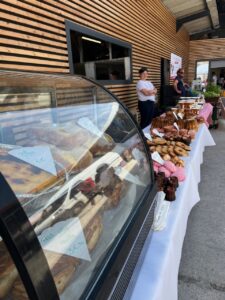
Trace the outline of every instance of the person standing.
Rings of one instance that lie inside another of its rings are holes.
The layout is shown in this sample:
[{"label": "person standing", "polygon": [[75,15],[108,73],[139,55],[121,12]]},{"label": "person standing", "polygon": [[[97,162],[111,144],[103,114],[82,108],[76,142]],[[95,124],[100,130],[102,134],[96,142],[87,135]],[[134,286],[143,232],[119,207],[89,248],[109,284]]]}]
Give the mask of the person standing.
[{"label": "person standing", "polygon": [[187,89],[184,87],[188,85],[185,85],[183,80],[184,76],[184,69],[180,68],[181,69],[178,69],[176,78],[175,78],[173,86],[177,96],[184,96],[182,97],[186,96],[186,90]]},{"label": "person standing", "polygon": [[140,125],[142,129],[150,125],[153,118],[154,113],[155,97],[157,93],[157,89],[154,86],[148,79],[148,70],[146,67],[142,67],[139,71],[139,75],[140,79],[137,83],[136,87],[138,98],[138,106],[141,118]]},{"label": "person standing", "polygon": [[217,76],[215,72],[212,72],[212,85],[215,85],[216,87],[217,83]]}]

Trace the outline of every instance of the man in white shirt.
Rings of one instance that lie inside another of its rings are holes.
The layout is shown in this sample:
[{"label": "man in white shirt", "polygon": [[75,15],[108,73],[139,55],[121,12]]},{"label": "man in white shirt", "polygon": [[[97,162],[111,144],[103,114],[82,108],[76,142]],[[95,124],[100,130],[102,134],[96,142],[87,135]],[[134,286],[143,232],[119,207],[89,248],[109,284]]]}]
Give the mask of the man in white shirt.
[{"label": "man in white shirt", "polygon": [[216,87],[217,83],[217,76],[215,72],[212,72],[212,85],[215,85]]},{"label": "man in white shirt", "polygon": [[141,119],[140,126],[142,129],[148,126],[151,122],[154,114],[155,96],[157,94],[157,90],[151,82],[147,80],[148,76],[148,70],[145,66],[139,70],[139,73],[140,79],[137,83],[136,90],[137,90],[138,100],[138,106],[140,113]]}]

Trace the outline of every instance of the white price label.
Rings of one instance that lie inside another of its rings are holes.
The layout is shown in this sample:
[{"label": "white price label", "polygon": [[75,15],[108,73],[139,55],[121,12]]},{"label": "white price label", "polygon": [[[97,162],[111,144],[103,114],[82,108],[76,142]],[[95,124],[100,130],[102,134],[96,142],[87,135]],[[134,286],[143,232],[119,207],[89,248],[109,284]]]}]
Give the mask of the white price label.
[{"label": "white price label", "polygon": [[152,159],[162,165],[164,164],[164,160],[161,158],[160,154],[156,151],[151,154]]},{"label": "white price label", "polygon": [[81,224],[78,218],[73,218],[63,221],[57,223],[51,227],[46,229],[42,233],[38,238],[43,248],[47,250],[71,256],[89,261],[91,261],[89,252],[86,241]]},{"label": "white price label", "polygon": [[152,132],[156,135],[162,138],[164,135],[164,134],[159,132],[157,129],[153,129]]},{"label": "white price label", "polygon": [[174,115],[177,120],[178,120],[177,114],[174,112],[173,113]]},{"label": "white price label", "polygon": [[99,137],[101,137],[103,133],[99,130],[95,124],[88,118],[86,117],[82,117],[84,118],[80,118],[77,123],[81,126],[86,129],[90,132],[94,134]]},{"label": "white price label", "polygon": [[182,119],[183,119],[183,115],[184,116],[182,113],[178,113],[179,118]]},{"label": "white price label", "polygon": [[12,150],[8,152],[11,155],[34,166],[39,168],[47,172],[56,176],[57,174],[55,163],[52,156],[50,148],[47,146],[38,146],[34,147],[23,147]]},{"label": "white price label", "polygon": [[173,124],[175,128],[179,131],[180,130],[179,127],[175,121],[174,124]]},{"label": "white price label", "polygon": [[152,141],[152,138],[150,134],[148,133],[144,133],[145,136],[148,140]]}]

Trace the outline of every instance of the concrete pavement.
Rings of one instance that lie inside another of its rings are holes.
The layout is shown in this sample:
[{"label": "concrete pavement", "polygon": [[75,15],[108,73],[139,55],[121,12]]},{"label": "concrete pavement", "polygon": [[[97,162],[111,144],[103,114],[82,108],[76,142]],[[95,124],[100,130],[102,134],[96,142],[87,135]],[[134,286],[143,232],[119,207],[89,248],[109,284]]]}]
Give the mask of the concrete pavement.
[{"label": "concrete pavement", "polygon": [[178,300],[225,300],[225,120],[219,120],[219,128],[210,130],[211,133],[216,143],[216,146],[206,148],[204,154],[204,161],[201,167],[201,182],[199,186],[201,201],[193,208],[189,217],[186,235],[183,247],[182,256],[179,273]]}]

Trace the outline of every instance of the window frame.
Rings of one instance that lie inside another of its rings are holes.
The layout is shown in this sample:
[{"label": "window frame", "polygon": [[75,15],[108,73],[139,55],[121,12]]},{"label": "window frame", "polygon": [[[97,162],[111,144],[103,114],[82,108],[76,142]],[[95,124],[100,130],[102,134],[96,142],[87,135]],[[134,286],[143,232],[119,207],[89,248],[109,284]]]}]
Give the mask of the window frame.
[{"label": "window frame", "polygon": [[98,80],[96,79],[94,80],[104,85],[128,84],[132,83],[133,79],[132,56],[132,44],[129,43],[110,36],[89,28],[85,26],[79,25],[71,21],[65,19],[66,35],[67,45],[69,62],[70,74],[72,75],[76,75],[73,63],[72,49],[71,38],[71,31],[75,31],[82,34],[87,35],[94,38],[95,39],[100,39],[109,43],[124,47],[128,49],[128,51],[130,59],[130,79],[128,80]]}]

